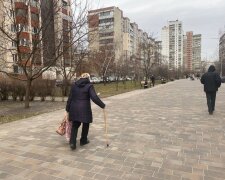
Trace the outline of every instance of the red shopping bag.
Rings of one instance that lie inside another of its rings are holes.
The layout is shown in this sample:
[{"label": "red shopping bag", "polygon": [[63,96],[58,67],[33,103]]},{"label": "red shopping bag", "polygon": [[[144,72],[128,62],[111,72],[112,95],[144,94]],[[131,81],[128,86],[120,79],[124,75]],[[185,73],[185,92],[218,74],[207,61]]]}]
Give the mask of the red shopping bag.
[{"label": "red shopping bag", "polygon": [[66,124],[67,120],[65,116],[64,118],[60,124],[61,125],[57,128],[56,132],[60,135],[62,136],[65,135],[66,131]]}]

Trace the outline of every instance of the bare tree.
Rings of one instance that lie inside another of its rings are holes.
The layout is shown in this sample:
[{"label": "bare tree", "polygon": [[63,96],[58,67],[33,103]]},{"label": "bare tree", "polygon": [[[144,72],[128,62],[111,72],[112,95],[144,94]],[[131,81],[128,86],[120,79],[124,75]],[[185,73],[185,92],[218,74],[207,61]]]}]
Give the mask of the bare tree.
[{"label": "bare tree", "polygon": [[155,51],[156,53],[155,40],[151,37],[147,37],[149,38],[144,38],[142,42],[140,44],[140,50],[141,54],[140,55],[142,63],[143,72],[144,72],[145,79],[146,83],[149,77],[150,77],[151,71],[156,62],[155,59]]},{"label": "bare tree", "polygon": [[105,44],[107,45],[101,47],[99,51],[96,52],[92,52],[91,56],[91,60],[94,68],[97,73],[101,76],[103,77],[104,85],[106,84],[106,80],[107,74],[111,68],[112,71],[113,64],[115,59],[115,56],[114,45],[109,44]]},{"label": "bare tree", "polygon": [[[72,66],[71,58],[72,56],[71,50],[74,44],[82,39],[83,36],[82,31],[83,24],[78,21],[73,21],[74,19],[73,14],[70,15],[70,8],[72,5],[74,9],[83,7],[78,6],[81,1],[73,0],[70,5],[66,2],[60,0],[50,1],[37,1],[29,0],[18,2],[0,0],[2,6],[0,14],[4,14],[3,19],[0,25],[0,35],[1,33],[0,42],[0,72],[6,74],[10,77],[26,82],[25,108],[29,108],[29,99],[32,81],[42,76],[42,73],[46,71],[51,67],[55,67],[59,64],[66,64]],[[81,14],[76,14],[76,17],[83,16],[83,11],[80,10]],[[66,18],[62,18],[62,14],[67,14]],[[11,61],[8,58],[12,56]]]},{"label": "bare tree", "polygon": [[[63,94],[65,97],[68,93],[68,87],[70,86],[70,82],[76,77],[77,73],[78,70],[81,75],[83,67],[82,66],[87,62],[88,58],[88,32],[89,34],[88,25],[88,15],[89,5],[88,1],[85,1],[79,0],[79,4],[78,1],[73,2],[76,3],[71,13],[73,18],[73,22],[71,27],[68,28],[72,28],[63,34],[65,35],[63,36],[69,36],[68,40],[65,43],[69,45],[72,44],[72,46],[69,50],[68,52],[64,53],[65,58],[60,60],[56,65],[55,68],[55,72],[56,70],[58,76],[63,80],[63,84],[62,88]],[[67,58],[67,61],[63,60]]]}]

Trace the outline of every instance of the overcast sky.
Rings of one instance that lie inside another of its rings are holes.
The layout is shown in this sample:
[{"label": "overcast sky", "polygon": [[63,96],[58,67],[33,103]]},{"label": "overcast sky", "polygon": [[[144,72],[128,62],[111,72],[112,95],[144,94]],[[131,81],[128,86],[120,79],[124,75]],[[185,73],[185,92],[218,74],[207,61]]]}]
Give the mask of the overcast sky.
[{"label": "overcast sky", "polygon": [[196,34],[202,34],[202,56],[209,60],[213,60],[217,56],[219,43],[219,31],[225,30],[225,0],[93,0],[92,3],[92,8],[100,8],[110,6],[116,6],[120,8],[123,12],[124,16],[130,18],[131,22],[136,22],[139,26],[140,29],[142,29],[148,33],[153,33],[160,41],[161,29],[163,26],[167,25],[167,21],[177,19],[183,22],[183,28],[184,32],[188,31],[192,31]]}]

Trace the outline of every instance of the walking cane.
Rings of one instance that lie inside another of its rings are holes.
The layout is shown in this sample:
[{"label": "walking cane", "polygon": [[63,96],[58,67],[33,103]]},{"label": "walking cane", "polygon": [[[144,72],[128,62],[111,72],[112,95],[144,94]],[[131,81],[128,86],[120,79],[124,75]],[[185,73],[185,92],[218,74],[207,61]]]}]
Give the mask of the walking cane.
[{"label": "walking cane", "polygon": [[108,126],[107,122],[106,113],[105,109],[103,109],[104,118],[105,128],[105,133],[106,143],[107,147],[109,147],[108,136],[107,126]]}]

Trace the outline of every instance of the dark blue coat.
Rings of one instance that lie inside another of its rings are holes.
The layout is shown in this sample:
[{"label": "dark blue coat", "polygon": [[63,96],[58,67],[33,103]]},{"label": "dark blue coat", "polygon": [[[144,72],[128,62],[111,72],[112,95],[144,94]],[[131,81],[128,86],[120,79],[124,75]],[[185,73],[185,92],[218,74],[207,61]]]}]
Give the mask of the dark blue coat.
[{"label": "dark blue coat", "polygon": [[212,65],[211,65],[208,70],[208,72],[204,74],[201,78],[201,83],[204,84],[204,91],[207,92],[214,92],[218,91],[219,86],[220,88],[221,83],[221,79],[218,73],[215,72],[215,67]]},{"label": "dark blue coat", "polygon": [[101,108],[105,108],[105,104],[101,101],[97,95],[93,86],[87,78],[82,78],[80,79],[72,85],[72,86],[69,97],[67,103],[66,107],[66,111],[69,112],[69,120],[72,121],[76,121],[84,123],[91,123],[93,120],[92,112],[91,108],[91,104],[90,99]]}]

